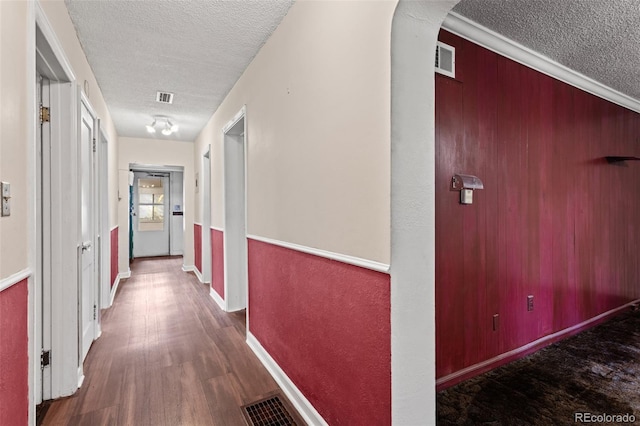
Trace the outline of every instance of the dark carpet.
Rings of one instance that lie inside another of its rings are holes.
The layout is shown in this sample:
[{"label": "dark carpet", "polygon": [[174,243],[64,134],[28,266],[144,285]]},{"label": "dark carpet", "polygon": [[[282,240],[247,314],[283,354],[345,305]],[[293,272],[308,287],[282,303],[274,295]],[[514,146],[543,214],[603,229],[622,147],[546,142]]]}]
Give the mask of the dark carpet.
[{"label": "dark carpet", "polygon": [[[621,424],[635,417],[635,424],[640,424],[640,310],[629,310],[591,329],[549,346],[526,357],[437,393],[437,425],[555,425],[576,424],[576,420],[585,420],[589,414],[582,415],[575,413],[591,413],[590,424]],[[615,416],[626,414],[627,418]]]}]

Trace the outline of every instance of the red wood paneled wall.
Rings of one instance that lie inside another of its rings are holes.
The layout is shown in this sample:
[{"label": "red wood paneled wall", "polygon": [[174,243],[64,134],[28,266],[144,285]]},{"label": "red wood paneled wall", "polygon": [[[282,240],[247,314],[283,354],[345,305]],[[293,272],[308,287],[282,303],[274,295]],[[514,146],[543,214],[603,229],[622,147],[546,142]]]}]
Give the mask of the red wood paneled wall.
[{"label": "red wood paneled wall", "polygon": [[26,279],[0,292],[0,425],[26,425],[28,421],[29,398],[28,389],[29,378],[28,365],[28,286]]},{"label": "red wood paneled wall", "polygon": [[112,288],[115,283],[117,279],[118,275],[118,256],[119,252],[118,245],[118,227],[116,227],[110,231],[110,237],[111,254],[110,263],[111,285]]},{"label": "red wood paneled wall", "polygon": [[218,295],[224,300],[225,295],[224,290],[224,235],[222,231],[211,229],[211,253],[212,261],[211,259],[212,271],[212,281],[211,286]]},{"label": "red wood paneled wall", "polygon": [[[603,157],[610,155],[640,155],[640,115],[565,84],[448,33],[441,31],[440,40],[456,47],[456,79],[436,75],[436,253],[437,376],[442,377],[523,346],[540,338],[578,324],[640,297],[640,263],[636,257],[640,236],[640,163],[609,165]],[[449,191],[453,173],[473,174],[483,179],[485,189],[474,192],[474,205],[459,205],[459,192]],[[527,311],[527,295],[534,295],[534,311]],[[492,316],[499,313],[498,329],[494,332]]]},{"label": "red wood paneled wall", "polygon": [[391,372],[390,279],[389,275],[250,239],[248,243],[249,269],[249,330],[330,425],[391,425]]},{"label": "red wood paneled wall", "polygon": [[194,224],[194,258],[195,266],[200,273],[202,272],[202,226],[199,224]]}]

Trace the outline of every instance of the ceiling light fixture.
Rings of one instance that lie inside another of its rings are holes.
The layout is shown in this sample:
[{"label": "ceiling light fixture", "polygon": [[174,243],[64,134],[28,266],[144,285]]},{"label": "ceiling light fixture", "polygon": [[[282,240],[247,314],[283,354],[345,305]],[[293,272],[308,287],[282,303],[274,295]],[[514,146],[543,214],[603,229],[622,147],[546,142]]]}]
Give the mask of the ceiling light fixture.
[{"label": "ceiling light fixture", "polygon": [[146,130],[150,133],[155,133],[156,131],[155,127],[156,123],[156,119],[155,118],[151,125],[146,125]]},{"label": "ceiling light fixture", "polygon": [[165,125],[165,126],[161,132],[163,135],[168,136],[172,134],[172,132],[171,125],[170,127],[168,120],[167,122]]},{"label": "ceiling light fixture", "polygon": [[[154,117],[152,124],[146,126],[147,131],[150,133],[156,133],[156,123],[161,125],[164,120],[164,125],[161,131],[162,135],[169,136],[179,130],[179,127],[171,122],[168,118],[164,117]],[[160,121],[160,123],[157,122]]]}]

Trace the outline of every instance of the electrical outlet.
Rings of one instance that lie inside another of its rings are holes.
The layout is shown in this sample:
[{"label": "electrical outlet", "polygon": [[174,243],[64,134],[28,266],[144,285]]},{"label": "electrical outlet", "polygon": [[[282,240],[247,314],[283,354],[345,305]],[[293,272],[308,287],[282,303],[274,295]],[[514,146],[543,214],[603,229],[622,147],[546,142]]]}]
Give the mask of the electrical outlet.
[{"label": "electrical outlet", "polygon": [[494,314],[493,317],[493,331],[497,331],[499,327],[499,314]]},{"label": "electrical outlet", "polygon": [[533,295],[529,295],[528,297],[527,295],[527,311],[533,311],[534,307],[533,301],[534,303],[534,297]]}]

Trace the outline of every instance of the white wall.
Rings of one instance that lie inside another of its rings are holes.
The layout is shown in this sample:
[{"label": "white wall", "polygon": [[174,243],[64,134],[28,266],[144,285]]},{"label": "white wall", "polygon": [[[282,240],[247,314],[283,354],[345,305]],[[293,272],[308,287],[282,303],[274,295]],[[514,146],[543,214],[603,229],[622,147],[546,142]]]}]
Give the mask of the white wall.
[{"label": "white wall", "polygon": [[389,263],[390,254],[390,33],[395,1],[335,2],[300,1],[295,4],[236,84],[197,139],[195,157],[201,158],[208,144],[212,143],[212,227],[224,227],[222,127],[246,104],[248,156],[247,185],[248,233],[260,236],[381,262]]},{"label": "white wall", "polygon": [[195,205],[194,146],[193,142],[167,141],[155,139],[119,138],[119,151],[118,168],[120,201],[118,205],[119,223],[119,273],[125,273],[130,270],[128,258],[129,254],[129,168],[130,164],[165,166],[184,166],[184,189],[185,197],[183,201],[184,222],[185,226],[184,233],[184,266],[194,266],[194,250],[193,229]]},{"label": "white wall", "polygon": [[11,217],[0,217],[0,279],[5,278],[28,267],[29,249],[28,210],[30,206],[29,193],[31,183],[28,174],[28,148],[32,133],[28,132],[32,122],[29,112],[28,86],[35,85],[35,76],[31,77],[26,73],[28,44],[26,28],[31,28],[27,4],[20,2],[0,2],[0,138],[0,180],[11,184]]}]

